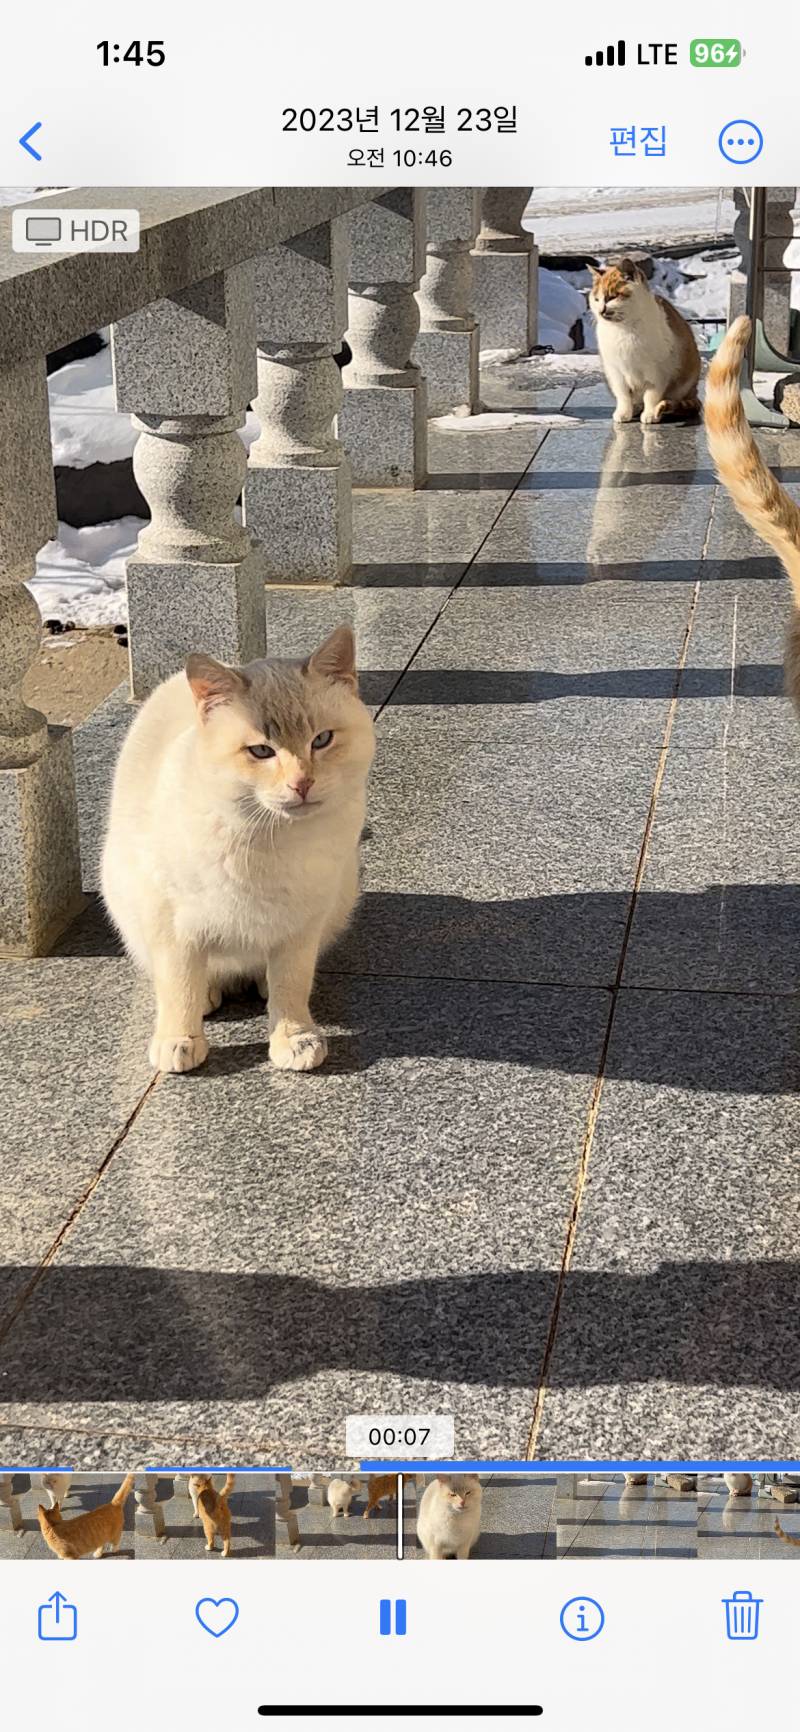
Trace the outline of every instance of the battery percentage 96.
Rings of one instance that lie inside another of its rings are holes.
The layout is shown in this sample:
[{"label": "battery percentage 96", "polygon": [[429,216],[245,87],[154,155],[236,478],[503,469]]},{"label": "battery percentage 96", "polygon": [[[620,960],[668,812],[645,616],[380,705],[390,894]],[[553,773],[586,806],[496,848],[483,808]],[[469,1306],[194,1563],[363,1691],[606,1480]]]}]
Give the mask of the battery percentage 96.
[{"label": "battery percentage 96", "polygon": [[690,62],[693,66],[704,67],[737,67],[741,64],[742,56],[741,42],[737,39],[693,39],[690,44]]}]

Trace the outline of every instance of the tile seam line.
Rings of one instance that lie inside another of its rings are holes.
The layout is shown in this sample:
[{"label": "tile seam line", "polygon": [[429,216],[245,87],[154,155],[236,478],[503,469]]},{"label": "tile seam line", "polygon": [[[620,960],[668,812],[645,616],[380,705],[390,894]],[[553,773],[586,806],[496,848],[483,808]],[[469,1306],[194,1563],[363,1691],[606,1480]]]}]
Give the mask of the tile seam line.
[{"label": "tile seam line", "polygon": [[[528,461],[515,482],[457,580],[448,590],[433,619],[423,633],[418,643],[388,692],[375,711],[372,723],[378,723],[384,711],[390,704],[395,693],[414,663],[421,650],[438,625],[448,605],[462,586],[476,561],[498,524],[508,505],[514,497],[548,439],[551,429],[547,428]],[[564,412],[576,387],[571,387],[558,413]]]},{"label": "tile seam line", "polygon": [[[401,972],[396,970],[383,971],[331,969],[320,971],[319,980],[358,980],[415,982],[445,986],[475,985],[523,990],[530,989],[569,993],[594,993],[608,995],[615,991],[615,980],[588,982],[584,979],[559,979],[541,976],[450,975]],[[709,985],[688,986],[645,980],[620,985],[620,992],[710,997],[753,998],[782,1002],[800,998],[800,988],[769,989],[764,987]]]},{"label": "tile seam line", "polygon": [[121,1147],[160,1080],[162,1073],[157,1072],[151,1078],[89,1182],[49,1246],[36,1270],[16,1301],[0,1321],[0,1346],[5,1342],[28,1301],[35,1291],[47,1270],[56,1258],[62,1246],[100,1182],[109,1165]]},{"label": "tile seam line", "polygon": [[693,631],[702,578],[702,564],[706,556],[718,495],[718,487],[712,497],[699,565],[692,592],[681,650],[676,667],[674,692],[671,699],[642,838],[598,1068],[591,1096],[562,1257],[534,1402],[526,1453],[529,1460],[534,1458],[542,1422],[550,1366],[554,1352],[563,1294],[577,1235],[578,1220],[588,1177],[588,1170],[604,1087],[608,1057],[633,923],[646,865],[659,794],[663,781],[684,673]]}]

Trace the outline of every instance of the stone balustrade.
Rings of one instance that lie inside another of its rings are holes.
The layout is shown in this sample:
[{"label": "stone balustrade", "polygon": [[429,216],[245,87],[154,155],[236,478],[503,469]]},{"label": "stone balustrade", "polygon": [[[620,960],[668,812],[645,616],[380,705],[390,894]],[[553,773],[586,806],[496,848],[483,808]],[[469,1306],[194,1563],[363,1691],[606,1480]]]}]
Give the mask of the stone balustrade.
[{"label": "stone balustrade", "polygon": [[522,219],[530,194],[531,188],[488,188],[483,190],[481,205],[481,223],[473,251],[473,306],[480,329],[482,350],[508,349],[522,354],[528,354],[537,341],[538,306],[537,285],[538,253],[531,233],[522,227]]},{"label": "stone balustrade", "polygon": [[[784,262],[787,249],[794,237],[793,212],[797,193],[797,187],[769,187],[765,203],[763,246],[763,298],[762,321],[767,341],[781,354],[788,354],[791,344],[791,315],[792,273]],[[734,239],[741,253],[741,267],[731,273],[728,289],[728,323],[746,310],[747,280],[752,264],[751,255],[749,194],[745,188],[733,188],[735,210]]]},{"label": "stone balustrade", "polygon": [[350,220],[343,216],[304,233],[259,258],[255,265],[255,317],[258,352],[258,394],[255,406],[262,432],[250,452],[245,504],[246,525],[260,542],[269,581],[346,581],[352,565],[350,464],[334,429],[343,401],[342,379],[335,358],[342,346],[346,326],[350,238]]},{"label": "stone balustrade", "polygon": [[22,1532],[24,1524],[19,1499],[13,1487],[13,1477],[9,1472],[0,1474],[0,1527],[16,1532]]},{"label": "stone balustrade", "polygon": [[[475,190],[357,189],[70,189],[74,207],[139,206],[141,230],[138,254],[13,254],[10,209],[0,216],[0,955],[43,955],[83,904],[71,735],[25,704],[21,689],[40,647],[39,611],[27,588],[38,551],[57,531],[45,356],[87,332],[111,325],[117,407],[131,414],[138,433],[133,470],[151,514],[127,569],[131,697],[140,700],[199,648],[232,662],[266,653],[264,585],[345,583],[352,566],[351,487],[423,487],[427,474],[427,414],[478,407],[477,365],[481,306],[493,323],[483,346],[529,347],[535,332],[535,251],[518,224],[528,193],[492,188],[480,200]],[[242,436],[251,403],[261,425],[248,457]],[[345,334],[352,355],[341,376],[337,360]],[[136,1495],[142,1519],[157,1521],[157,1511]],[[36,201],[39,214],[60,202],[55,195]]]},{"label": "stone balustrade", "polygon": [[137,1477],[134,1486],[135,1507],[134,1520],[135,1532],[160,1540],[166,1540],[166,1524],[163,1503],[157,1496],[158,1486],[155,1476],[142,1474]]},{"label": "stone balustrade", "polygon": [[434,416],[457,410],[475,414],[479,404],[479,328],[472,311],[473,274],[471,252],[480,223],[480,200],[477,190],[469,188],[436,189],[427,191],[426,246],[426,268],[416,297],[420,315],[420,329],[412,356],[427,381],[427,413]]},{"label": "stone balustrade", "polygon": [[421,322],[415,295],[425,264],[426,194],[418,189],[397,189],[356,210],[352,217],[348,339],[353,358],[344,371],[345,396],[339,418],[339,433],[351,460],[354,482],[366,486],[422,486],[427,476],[426,385],[419,367],[411,357]]}]

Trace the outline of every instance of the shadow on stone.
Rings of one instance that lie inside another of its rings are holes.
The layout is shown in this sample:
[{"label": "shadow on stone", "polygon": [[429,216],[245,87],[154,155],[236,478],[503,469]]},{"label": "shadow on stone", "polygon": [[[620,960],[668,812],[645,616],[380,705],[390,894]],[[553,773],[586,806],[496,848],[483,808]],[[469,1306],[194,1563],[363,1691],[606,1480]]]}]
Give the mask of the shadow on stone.
[{"label": "shadow on stone", "polygon": [[[254,1401],[266,1398],[274,1388],[333,1370],[416,1379],[473,1386],[528,1389],[535,1386],[556,1289],[556,1271],[534,1268],[359,1286],[333,1286],[287,1275],[155,1268],[57,1265],[47,1270],[32,1301],[39,1329],[27,1328],[21,1353],[12,1330],[3,1348],[0,1369],[15,1402],[142,1401]],[[800,1391],[800,1361],[796,1341],[797,1262],[754,1259],[659,1264],[645,1274],[575,1271],[566,1276],[571,1342],[580,1341],[579,1364],[562,1347],[549,1380],[551,1389],[653,1383],[689,1388],[759,1388]]]},{"label": "shadow on stone", "polygon": [[732,682],[730,667],[690,667],[680,673],[677,667],[614,669],[569,673],[535,669],[513,671],[505,669],[488,670],[412,667],[401,676],[400,670],[364,670],[360,675],[360,690],[366,704],[378,704],[393,681],[399,681],[391,697],[392,707],[407,705],[535,705],[571,697],[613,699],[671,699],[678,691],[681,699],[748,697],[784,697],[785,685],[782,663],[745,663],[735,668]]}]

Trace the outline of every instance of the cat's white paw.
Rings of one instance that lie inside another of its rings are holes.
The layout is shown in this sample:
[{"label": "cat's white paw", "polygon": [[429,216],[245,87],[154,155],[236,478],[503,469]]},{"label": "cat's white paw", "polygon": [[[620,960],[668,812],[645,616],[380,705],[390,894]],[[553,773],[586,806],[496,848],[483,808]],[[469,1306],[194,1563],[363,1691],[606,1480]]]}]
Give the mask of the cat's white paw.
[{"label": "cat's white paw", "polygon": [[618,425],[632,422],[635,418],[635,412],[633,408],[627,409],[621,409],[619,408],[615,410],[613,417],[613,422]]},{"label": "cat's white paw", "polygon": [[314,1027],[292,1033],[279,1029],[272,1034],[269,1044],[270,1059],[276,1067],[284,1070],[307,1071],[319,1067],[327,1058],[327,1043],[323,1034]]},{"label": "cat's white paw", "polygon": [[207,988],[207,992],[206,1001],[202,1013],[204,1018],[213,1014],[221,1006],[223,994],[221,986],[209,984]]},{"label": "cat's white paw", "polygon": [[179,1037],[175,1039],[166,1039],[155,1036],[150,1044],[149,1057],[152,1066],[161,1072],[184,1073],[190,1071],[202,1065],[208,1056],[209,1044],[202,1035]]}]

